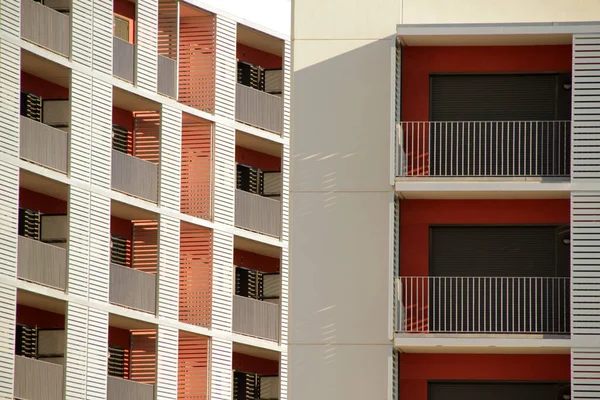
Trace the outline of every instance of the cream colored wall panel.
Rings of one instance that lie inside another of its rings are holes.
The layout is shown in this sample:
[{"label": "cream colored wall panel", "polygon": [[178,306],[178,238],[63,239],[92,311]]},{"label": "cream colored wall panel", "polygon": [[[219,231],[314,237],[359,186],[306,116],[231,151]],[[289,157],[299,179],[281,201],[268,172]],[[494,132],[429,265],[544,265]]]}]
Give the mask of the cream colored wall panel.
[{"label": "cream colored wall panel", "polygon": [[68,255],[68,293],[78,296],[87,297],[89,289],[89,270],[90,254],[89,250],[90,234],[90,212],[91,196],[90,192],[71,186],[70,189],[68,209],[69,226]]},{"label": "cream colored wall panel", "polygon": [[[290,291],[291,296],[289,313],[292,317],[290,329],[290,343],[350,343],[379,344],[389,343],[390,290],[389,274],[390,254],[389,226],[393,216],[391,208],[393,192],[367,193],[335,193],[292,193],[292,226]],[[325,334],[323,326],[331,326]]]},{"label": "cream colored wall panel", "polygon": [[232,362],[232,353],[233,349],[232,342],[218,338],[213,338],[211,341],[211,355],[210,372],[211,376],[210,399],[215,400],[232,400],[232,383],[233,379]]},{"label": "cream colored wall panel", "polygon": [[215,130],[215,167],[214,190],[214,221],[229,225],[233,225],[234,221],[234,211],[235,181],[236,177],[235,170],[235,129],[217,123]]},{"label": "cream colored wall panel", "polygon": [[280,270],[281,292],[279,303],[280,303],[280,342],[283,346],[288,344],[289,318],[289,274],[290,269],[289,266],[289,251],[287,248],[283,248],[281,254]]},{"label": "cream colored wall panel", "polygon": [[19,179],[19,168],[13,165],[4,162],[0,162],[0,190],[3,194],[0,198],[0,274],[12,278],[16,277],[17,269],[18,215]]},{"label": "cream colored wall panel", "polygon": [[110,243],[111,239],[110,228],[110,210],[111,202],[110,198],[97,194],[91,194],[90,224],[90,234],[89,251],[90,255],[89,268],[89,295],[90,299],[106,303],[108,302],[109,290],[110,262]]},{"label": "cream colored wall panel", "polygon": [[20,26],[21,0],[2,0],[0,3],[0,30],[7,33],[17,36],[20,36]]},{"label": "cream colored wall panel", "polygon": [[93,128],[91,134],[92,149],[91,158],[91,177],[93,184],[104,189],[110,189],[111,185],[111,166],[112,144],[112,85],[95,78],[94,77],[92,84],[93,103],[92,114],[92,124]]},{"label": "cream colored wall panel", "polygon": [[290,148],[288,145],[284,145],[282,155],[281,194],[281,205],[282,217],[281,224],[282,222],[281,238],[284,242],[289,240],[290,197],[289,195],[290,185]]},{"label": "cream colored wall panel", "polygon": [[73,69],[71,79],[71,109],[70,156],[70,173],[72,178],[86,182],[90,182],[92,143],[92,80],[89,76]]},{"label": "cream colored wall panel", "polygon": [[284,43],[283,66],[283,126],[282,137],[289,138],[291,131],[290,119],[291,115],[291,41],[287,40]]},{"label": "cream colored wall panel", "polygon": [[137,1],[137,47],[137,65],[137,86],[156,93],[157,83],[157,61],[158,51],[157,47],[158,23],[158,1]]},{"label": "cream colored wall panel", "polygon": [[16,315],[16,289],[0,283],[0,306],[2,311],[0,314],[0,398],[9,399],[13,399],[14,363],[15,333]]},{"label": "cream colored wall panel", "polygon": [[215,92],[215,114],[221,116],[234,119],[235,99],[235,86],[237,81],[236,52],[236,33],[237,25],[234,21],[217,14],[216,21],[216,47]]},{"label": "cream colored wall panel", "polygon": [[92,45],[94,33],[90,34],[90,28],[94,23],[94,8],[88,0],[72,0],[71,24],[72,36],[72,60],[89,68],[92,68],[92,57],[89,56],[92,54]]},{"label": "cream colored wall panel", "polygon": [[108,334],[108,313],[105,311],[89,308],[88,313],[88,334],[86,391],[87,395],[86,399],[93,400],[105,400],[107,397],[107,377],[108,371],[107,362]]},{"label": "cream colored wall panel", "polygon": [[392,55],[396,53],[391,40],[377,41],[297,41],[294,45],[294,91],[292,101],[294,105],[292,147],[293,151],[292,190],[309,191],[386,191],[390,189],[390,136],[392,128],[392,90],[391,79]]},{"label": "cream colored wall panel", "polygon": [[181,111],[165,105],[163,105],[161,115],[160,172],[160,206],[176,211],[180,210],[181,170],[181,137],[182,115]]},{"label": "cream colored wall panel", "polygon": [[174,320],[178,320],[179,307],[179,254],[180,222],[173,218],[161,214],[159,221],[159,253],[160,261],[158,279],[158,313],[160,317]]},{"label": "cream colored wall panel", "polygon": [[159,326],[157,332],[157,386],[156,390],[158,399],[165,400],[177,400],[178,390],[178,330],[170,327]]},{"label": "cream colored wall panel", "polygon": [[279,377],[280,393],[279,400],[287,400],[288,398],[288,355],[287,351],[283,351],[280,356],[279,369]]},{"label": "cream colored wall panel", "polygon": [[66,362],[65,391],[67,400],[79,400],[86,397],[87,387],[87,358],[88,336],[88,307],[73,303],[68,303],[66,317]]},{"label": "cream colored wall panel", "polygon": [[233,235],[229,233],[218,231],[214,231],[213,242],[213,275],[212,298],[212,324],[213,328],[229,331],[232,329],[232,307],[233,285]]},{"label": "cream colored wall panel", "polygon": [[[93,68],[106,74],[112,75],[113,51],[113,0],[93,0],[93,22],[92,39],[93,43],[92,58]],[[89,7],[90,2],[82,1]],[[80,38],[75,37],[74,42]]]},{"label": "cream colored wall panel", "polygon": [[[0,152],[16,157],[19,156],[20,99],[20,48],[12,43],[0,39],[0,71],[2,71],[2,85],[0,85],[0,119],[2,122],[0,125]],[[4,4],[4,0],[0,5],[3,13],[7,7],[8,9],[11,2]],[[1,16],[0,21],[4,22]]]}]

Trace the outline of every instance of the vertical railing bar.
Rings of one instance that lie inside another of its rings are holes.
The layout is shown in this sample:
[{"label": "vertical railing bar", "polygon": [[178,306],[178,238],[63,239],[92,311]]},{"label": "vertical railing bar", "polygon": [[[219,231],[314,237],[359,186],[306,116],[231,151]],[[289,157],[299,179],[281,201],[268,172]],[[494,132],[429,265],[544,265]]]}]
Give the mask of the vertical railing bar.
[{"label": "vertical railing bar", "polygon": [[538,286],[536,281],[534,281],[534,291],[535,311],[535,332],[539,332],[539,330],[538,309]]},{"label": "vertical railing bar", "polygon": [[[500,317],[500,331],[503,332],[504,330],[504,320],[503,316],[504,300],[504,294],[503,287],[504,279],[502,278],[497,278],[499,279],[500,287],[500,291],[499,289],[500,295],[499,311]],[[504,137],[502,137],[502,142],[504,141]]]},{"label": "vertical railing bar", "polygon": [[443,290],[444,295],[444,299],[443,306],[444,304],[443,311],[444,309],[443,314],[444,321],[443,330],[445,330],[447,326],[448,320],[446,310],[447,307],[446,302],[448,297],[447,286],[447,277],[444,277],[443,281],[444,283],[444,292]]},{"label": "vertical railing bar", "polygon": [[424,278],[422,277],[420,278],[421,284],[421,325],[425,331],[427,330],[425,322],[426,321],[425,316],[425,282],[426,282]]},{"label": "vertical railing bar", "polygon": [[[453,331],[459,331],[458,326],[457,318],[458,312],[458,298],[454,298],[453,300],[454,304],[454,313],[453,317],[454,323],[454,327]],[[458,292],[458,280],[457,278],[453,278],[454,282],[455,290],[452,297],[456,297]]]},{"label": "vertical railing bar", "polygon": [[478,284],[477,287],[477,332],[481,332],[481,277],[477,277]]},{"label": "vertical railing bar", "polygon": [[498,123],[496,120],[495,125],[494,133],[496,145],[495,151],[496,155],[496,162],[495,169],[492,175],[497,176],[498,174],[498,170],[499,164],[498,166],[499,158],[499,150],[498,146],[499,142],[498,127]]},{"label": "vertical railing bar", "polygon": [[527,175],[530,175],[533,170],[532,167],[532,125],[532,121],[529,121],[529,171],[528,169],[529,174]]},{"label": "vertical railing bar", "polygon": [[474,278],[469,278],[471,287],[471,292],[472,296],[471,301],[472,307],[471,314],[472,316],[471,331],[476,331],[475,328],[475,289]]}]

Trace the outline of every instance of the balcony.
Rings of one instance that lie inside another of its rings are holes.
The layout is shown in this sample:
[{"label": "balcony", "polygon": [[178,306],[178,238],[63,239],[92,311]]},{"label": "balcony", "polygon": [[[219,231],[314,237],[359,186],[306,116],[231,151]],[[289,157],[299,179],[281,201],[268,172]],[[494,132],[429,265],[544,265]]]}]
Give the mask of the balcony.
[{"label": "balcony", "polygon": [[283,127],[283,101],[280,96],[267,93],[241,84],[237,84],[236,91],[236,120],[274,133],[281,134]]},{"label": "balcony", "polygon": [[158,165],[124,153],[113,149],[112,152],[112,189],[149,201],[157,203],[158,198]]},{"label": "balcony", "polygon": [[156,275],[123,266],[111,262],[110,271],[109,301],[114,304],[120,305],[154,314],[156,309]]},{"label": "balcony", "polygon": [[[69,58],[70,52],[70,16],[32,0],[21,0],[21,37],[40,46]],[[60,10],[68,12],[68,8]]]},{"label": "balcony", "polygon": [[236,295],[233,295],[233,332],[268,340],[278,341],[279,337],[279,305],[277,304]]},{"label": "balcony", "polygon": [[17,274],[18,278],[62,290],[66,290],[67,264],[67,253],[66,249],[55,245],[46,243],[19,235],[18,240],[18,255]]},{"label": "balcony", "polygon": [[154,397],[154,385],[142,383],[126,379],[110,376],[108,376],[107,391],[107,400],[119,400],[123,399],[140,400],[152,400]]},{"label": "balcony", "polygon": [[461,121],[429,122],[403,122],[397,125],[398,137],[398,176],[411,178],[416,177],[497,177],[501,178],[512,177],[565,178],[570,177],[570,121]]},{"label": "balcony", "polygon": [[424,334],[436,333],[449,334],[519,334],[570,335],[570,278],[562,277],[471,277],[425,276],[423,277],[401,277],[396,279],[398,332]]},{"label": "balcony", "polygon": [[36,163],[51,169],[66,173],[68,168],[68,133],[62,130],[26,117],[21,115],[20,120],[20,156],[22,159]]},{"label": "balcony", "polygon": [[60,400],[64,399],[64,390],[63,386],[64,378],[64,366],[56,363],[43,361],[32,358],[20,356],[15,356],[14,385],[14,397],[19,399],[36,400]]},{"label": "balcony", "polygon": [[113,37],[113,75],[128,82],[133,83],[135,76],[134,65],[135,67],[135,56],[136,52],[135,45],[117,37]]},{"label": "balcony", "polygon": [[161,55],[158,55],[158,59],[157,66],[158,70],[157,83],[157,92],[172,98],[177,98],[177,61]]},{"label": "balcony", "polygon": [[281,229],[281,205],[280,201],[259,195],[236,189],[235,206],[235,226],[241,228],[279,238]]}]

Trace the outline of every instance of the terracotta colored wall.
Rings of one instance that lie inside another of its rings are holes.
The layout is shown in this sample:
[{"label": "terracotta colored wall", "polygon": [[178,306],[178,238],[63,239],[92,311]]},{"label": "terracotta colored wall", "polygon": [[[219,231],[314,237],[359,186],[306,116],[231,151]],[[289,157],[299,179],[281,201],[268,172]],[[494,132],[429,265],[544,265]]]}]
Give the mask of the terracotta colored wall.
[{"label": "terracotta colored wall", "polygon": [[279,272],[280,263],[279,259],[258,254],[247,251],[236,249],[234,249],[234,265],[248,268],[264,272],[269,273]]},{"label": "terracotta colored wall", "polygon": [[400,218],[400,261],[401,275],[408,276],[427,276],[429,269],[429,225],[434,224],[568,224],[570,220],[568,199],[553,199],[549,200],[407,200],[401,201]]},{"label": "terracotta colored wall", "polygon": [[429,74],[434,73],[467,73],[522,72],[571,71],[571,45],[553,45],[551,46],[508,46],[486,47],[404,47],[402,51],[402,121],[427,121],[429,117]]},{"label": "terracotta colored wall", "polygon": [[21,90],[24,92],[31,93],[41,97],[44,99],[69,99],[69,89],[45,80],[25,72],[21,72]]},{"label": "terracotta colored wall", "polygon": [[135,31],[136,9],[136,4],[127,0],[115,0],[113,4],[113,12],[118,15],[122,17],[128,18],[130,20],[129,31],[129,38],[131,43],[135,43]]},{"label": "terracotta colored wall", "polygon": [[18,324],[23,324],[31,326],[37,326],[40,328],[65,328],[65,316],[63,315],[27,306],[21,304],[17,304],[17,316],[16,320]]},{"label": "terracotta colored wall", "polygon": [[23,188],[19,188],[19,206],[33,210],[37,210],[44,214],[66,214],[68,209],[68,205],[66,201],[58,199]]},{"label": "terracotta colored wall", "polygon": [[512,355],[500,354],[400,354],[400,398],[415,400],[427,400],[427,380],[484,380],[488,381],[499,380],[524,381],[570,381],[570,355],[526,355],[518,354]]},{"label": "terracotta colored wall", "polygon": [[277,360],[269,360],[244,354],[234,352],[232,365],[234,370],[245,372],[250,372],[262,375],[278,375],[279,373]]},{"label": "terracotta colored wall", "polygon": [[281,158],[251,150],[243,147],[236,146],[235,155],[235,159],[236,163],[240,163],[264,170],[265,171],[281,171]]},{"label": "terracotta colored wall", "polygon": [[113,107],[112,112],[113,112],[112,121],[113,123],[121,126],[125,128],[129,131],[134,131],[134,119],[132,111],[122,109],[117,107]]},{"label": "terracotta colored wall", "polygon": [[236,52],[237,50],[237,60],[246,62],[260,66],[266,69],[278,69],[282,68],[282,58],[279,56],[256,49],[239,43],[238,42]]},{"label": "terracotta colored wall", "polygon": [[133,226],[131,221],[112,216],[111,217],[111,233],[124,237],[131,240],[132,238],[132,232]]}]

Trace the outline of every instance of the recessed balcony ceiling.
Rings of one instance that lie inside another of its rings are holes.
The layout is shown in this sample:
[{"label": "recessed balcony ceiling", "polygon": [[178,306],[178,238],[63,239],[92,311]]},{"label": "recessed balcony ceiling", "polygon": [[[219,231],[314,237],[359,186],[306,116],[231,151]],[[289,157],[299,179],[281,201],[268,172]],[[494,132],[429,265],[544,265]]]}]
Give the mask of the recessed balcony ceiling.
[{"label": "recessed balcony ceiling", "polygon": [[567,45],[572,43],[572,35],[568,34],[532,34],[526,35],[523,34],[519,35],[409,35],[402,35],[398,37],[402,44],[409,46],[519,46],[542,45]]},{"label": "recessed balcony ceiling", "polygon": [[281,40],[263,33],[257,31],[251,28],[242,25],[238,25],[237,34],[237,41],[240,43],[250,47],[280,56],[283,56],[283,47],[284,42]]},{"label": "recessed balcony ceiling", "polygon": [[65,67],[38,56],[26,51],[21,51],[21,67],[22,71],[67,88],[70,86],[70,70]]}]

